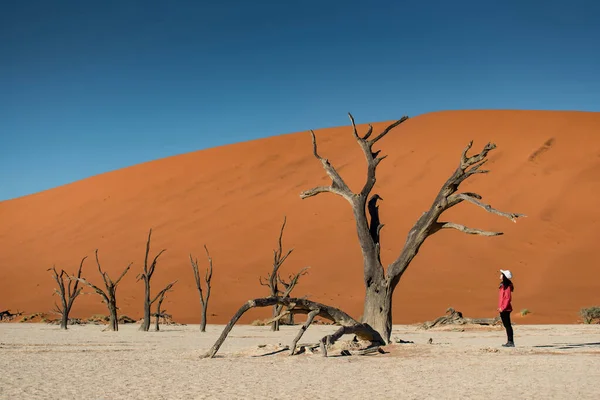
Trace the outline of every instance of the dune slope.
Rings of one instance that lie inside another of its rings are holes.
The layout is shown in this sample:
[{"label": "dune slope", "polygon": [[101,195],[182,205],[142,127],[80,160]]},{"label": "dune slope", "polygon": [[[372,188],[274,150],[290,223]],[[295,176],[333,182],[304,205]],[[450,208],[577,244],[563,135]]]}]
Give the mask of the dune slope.
[{"label": "dune slope", "polygon": [[[285,276],[305,266],[311,267],[293,293],[343,308],[356,317],[361,315],[363,298],[362,263],[350,207],[343,199],[327,193],[301,201],[300,191],[329,182],[319,162],[313,157],[309,132],[301,132],[169,157],[97,176],[29,196],[0,203],[0,308],[31,312],[50,311],[56,298],[51,296],[55,285],[47,269],[55,265],[74,273],[81,257],[88,256],[83,275],[93,282],[101,284],[93,253],[98,247],[101,266],[115,278],[129,262],[135,263],[117,290],[120,313],[140,318],[142,310],[142,283],[135,280],[142,267],[148,228],[153,228],[152,256],[165,247],[152,282],[154,292],[176,278],[178,282],[163,304],[178,322],[199,323],[200,306],[189,261],[190,251],[205,269],[204,243],[215,260],[209,323],[224,323],[246,299],[267,295],[267,289],[259,285],[258,276],[271,271],[272,253],[284,215],[288,221],[283,247],[295,249],[281,271]],[[375,191],[381,195],[383,261],[388,264],[398,255],[410,227],[430,205],[440,187],[456,167],[463,147],[473,138],[476,152],[490,140],[497,144],[487,165],[492,173],[471,178],[461,188],[481,194],[485,201],[500,209],[528,215],[516,224],[465,203],[448,212],[447,219],[474,227],[505,232],[504,236],[490,238],[466,235],[456,231],[443,231],[428,239],[402,279],[395,294],[394,323],[410,323],[436,318],[451,306],[472,317],[487,317],[495,314],[499,268],[511,269],[515,276],[514,310],[528,309],[533,313],[524,318],[515,315],[516,323],[576,323],[580,307],[600,304],[600,287],[594,249],[599,237],[596,227],[600,213],[596,205],[600,190],[600,113],[528,111],[453,111],[431,113],[412,118],[380,141],[379,148],[389,157],[380,165]],[[361,187],[365,174],[365,162],[348,126],[316,131],[320,154],[330,160],[353,190]],[[81,296],[74,305],[73,317],[106,312],[98,295]],[[248,313],[244,322],[268,316],[270,309]],[[375,130],[381,130],[387,123],[376,123]]]}]

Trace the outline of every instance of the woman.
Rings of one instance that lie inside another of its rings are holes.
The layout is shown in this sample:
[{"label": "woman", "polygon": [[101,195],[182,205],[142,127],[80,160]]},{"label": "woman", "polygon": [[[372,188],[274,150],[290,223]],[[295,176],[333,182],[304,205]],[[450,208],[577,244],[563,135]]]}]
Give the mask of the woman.
[{"label": "woman", "polygon": [[501,274],[500,278],[502,282],[499,287],[499,297],[498,310],[507,334],[507,343],[502,345],[504,347],[514,347],[513,335],[513,331],[510,318],[510,314],[512,311],[511,299],[512,301],[512,292],[514,291],[514,287],[511,281],[512,277],[512,273],[508,270],[500,270]]}]

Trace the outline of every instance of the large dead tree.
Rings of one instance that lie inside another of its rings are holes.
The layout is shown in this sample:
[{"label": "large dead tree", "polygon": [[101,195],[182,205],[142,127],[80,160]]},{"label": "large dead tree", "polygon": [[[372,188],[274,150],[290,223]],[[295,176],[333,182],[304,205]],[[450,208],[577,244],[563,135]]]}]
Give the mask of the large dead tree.
[{"label": "large dead tree", "polygon": [[497,236],[503,233],[472,228],[456,223],[438,220],[443,212],[465,201],[482,208],[486,211],[510,219],[514,222],[525,215],[499,211],[481,201],[482,197],[474,192],[458,192],[460,184],[473,175],[486,173],[489,171],[480,169],[487,160],[487,154],[497,146],[492,143],[486,144],[480,153],[471,156],[467,155],[472,146],[472,140],[463,151],[458,166],[443,185],[428,211],[424,212],[409,232],[400,255],[385,269],[380,258],[380,232],[383,226],[380,221],[377,201],[383,199],[377,194],[370,196],[376,182],[376,168],[386,156],[379,156],[380,150],[373,151],[373,146],[393,129],[408,119],[406,116],[391,124],[376,136],[372,137],[373,128],[370,124],[368,130],[363,136],[359,135],[353,116],[349,114],[353,130],[353,135],[363,152],[367,163],[367,177],[361,191],[354,193],[329,161],[318,154],[316,135],[311,131],[314,156],[320,161],[325,171],[333,182],[328,186],[320,186],[301,192],[300,197],[304,199],[323,193],[333,193],[347,200],[352,207],[359,242],[363,257],[364,282],[366,289],[362,322],[371,326],[389,343],[392,326],[392,296],[399,281],[427,237],[443,229],[453,229],[469,234],[487,236]]},{"label": "large dead tree", "polygon": [[[59,274],[54,266],[46,271],[53,271],[53,276],[59,287],[58,289],[54,289],[54,293],[59,295],[61,302],[61,306],[55,303],[55,309],[54,311],[61,315],[61,321],[60,328],[66,330],[68,324],[70,311],[75,300],[82,292],[83,288],[79,286],[80,281],[77,279],[69,279],[69,275],[62,269]],[[87,256],[82,258],[76,278],[81,278],[82,268]]]},{"label": "large dead tree", "polygon": [[204,276],[204,280],[206,287],[206,292],[203,291],[202,287],[201,278],[199,273],[198,260],[194,260],[191,253],[190,256],[190,260],[193,271],[196,284],[200,299],[201,311],[201,316],[200,331],[205,332],[207,320],[207,315],[208,303],[211,292],[211,283],[213,272],[213,261],[206,245],[204,245],[209,265]]},{"label": "large dead tree", "polygon": [[[284,298],[288,297],[296,285],[300,276],[306,274],[307,268],[304,268],[294,275],[290,275],[288,283],[281,278],[279,271],[280,268],[288,257],[293,251],[293,249],[288,250],[286,254],[283,256],[282,239],[286,223],[286,217],[284,217],[278,240],[278,248],[273,251],[273,263],[271,273],[267,274],[267,277],[264,282],[262,277],[259,277],[259,283],[263,286],[269,287],[270,297],[280,297]],[[279,316],[283,307],[282,304],[277,303],[273,305],[273,318]],[[274,319],[271,324],[271,331],[279,331],[280,319]],[[280,283],[284,288],[283,292],[279,287]]]},{"label": "large dead tree", "polygon": [[95,256],[98,268],[98,269],[103,279],[105,285],[106,291],[91,283],[84,278],[74,277],[70,277],[68,279],[77,280],[93,289],[97,294],[101,296],[102,300],[107,306],[109,313],[109,324],[108,329],[114,331],[118,331],[118,318],[117,313],[118,309],[116,299],[116,291],[119,283],[129,270],[132,264],[131,262],[121,274],[117,280],[113,281],[109,276],[107,272],[103,272],[98,257],[98,249],[95,249]]},{"label": "large dead tree", "polygon": [[333,334],[323,337],[319,342],[322,356],[328,356],[328,349],[340,338],[346,334],[352,334],[361,340],[365,341],[375,346],[379,346],[385,343],[380,334],[368,325],[357,321],[344,312],[336,308],[301,298],[297,298],[268,297],[250,300],[242,305],[227,325],[211,349],[202,357],[207,358],[213,358],[216,354],[235,324],[246,311],[256,307],[267,307],[277,305],[285,306],[287,310],[275,318],[281,318],[287,314],[306,314],[307,318],[294,339],[290,347],[290,355],[295,355],[297,344],[316,316],[318,316],[331,321],[340,326]]},{"label": "large dead tree", "polygon": [[160,318],[166,316],[166,310],[161,310],[161,307],[167,292],[171,291],[172,286],[178,281],[173,281],[175,282],[170,283],[163,289],[158,293],[154,300],[155,301],[158,299],[156,311],[155,316],[155,330],[159,332],[159,324]]},{"label": "large dead tree", "polygon": [[157,297],[151,301],[150,298],[150,285],[151,279],[154,273],[158,258],[167,249],[162,249],[154,258],[151,264],[148,266],[148,259],[150,248],[152,229],[149,230],[149,232],[146,247],[143,272],[137,275],[137,281],[143,280],[145,292],[144,293],[144,309],[143,320],[139,329],[143,331],[149,331],[151,320],[151,307],[154,301],[156,301]]}]

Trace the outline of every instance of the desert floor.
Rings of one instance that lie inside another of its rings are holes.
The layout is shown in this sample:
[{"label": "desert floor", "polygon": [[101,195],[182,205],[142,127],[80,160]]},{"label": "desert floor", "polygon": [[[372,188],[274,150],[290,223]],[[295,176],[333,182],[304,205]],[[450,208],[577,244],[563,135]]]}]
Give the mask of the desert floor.
[{"label": "desert floor", "polygon": [[[300,399],[359,398],[504,399],[508,396],[515,399],[598,399],[598,383],[600,379],[600,325],[515,325],[516,348],[506,349],[500,346],[505,340],[504,332],[498,328],[489,329],[456,327],[425,331],[413,326],[395,326],[393,336],[413,343],[388,345],[385,354],[362,356],[334,356],[327,358],[309,352],[289,358],[285,352],[265,356],[293,339],[299,327],[284,326],[280,332],[270,332],[268,327],[236,326],[215,359],[199,359],[218,337],[223,326],[209,325],[205,334],[198,333],[198,325],[163,326],[160,332],[138,332],[138,325],[121,325],[119,332],[103,332],[99,325],[71,326],[68,331],[61,331],[57,326],[44,324],[0,324],[0,398],[5,399],[239,399]],[[322,336],[336,330],[331,326],[317,325],[308,330],[300,343],[315,342]]]}]

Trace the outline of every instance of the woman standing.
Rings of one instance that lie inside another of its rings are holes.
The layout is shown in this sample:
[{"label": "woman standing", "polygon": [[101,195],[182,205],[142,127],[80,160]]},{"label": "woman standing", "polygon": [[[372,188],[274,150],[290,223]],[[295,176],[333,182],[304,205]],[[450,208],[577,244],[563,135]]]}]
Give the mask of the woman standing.
[{"label": "woman standing", "polygon": [[502,322],[507,334],[507,343],[502,345],[504,347],[514,347],[513,332],[510,317],[512,310],[511,299],[512,301],[512,292],[514,291],[514,287],[511,281],[512,277],[512,273],[508,270],[500,270],[501,274],[500,278],[502,281],[499,287],[499,296],[498,309]]}]

